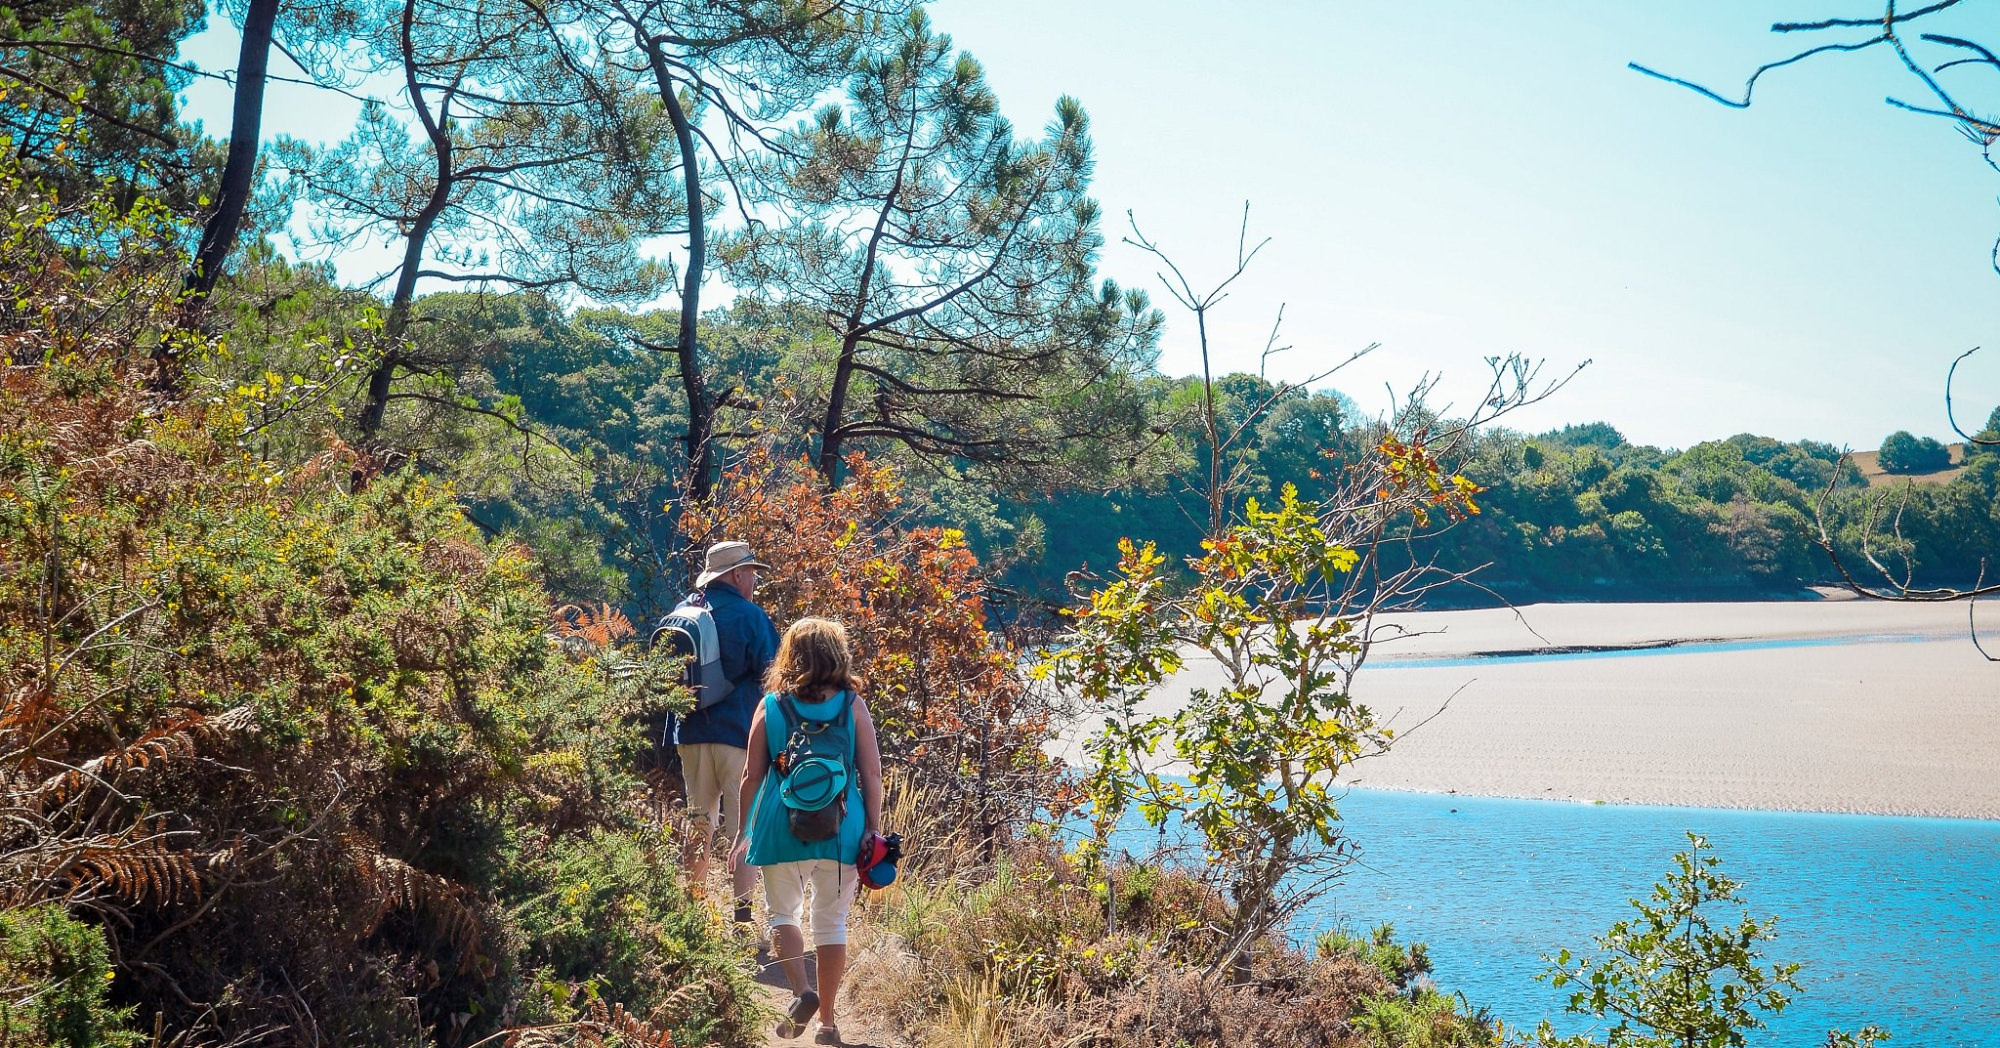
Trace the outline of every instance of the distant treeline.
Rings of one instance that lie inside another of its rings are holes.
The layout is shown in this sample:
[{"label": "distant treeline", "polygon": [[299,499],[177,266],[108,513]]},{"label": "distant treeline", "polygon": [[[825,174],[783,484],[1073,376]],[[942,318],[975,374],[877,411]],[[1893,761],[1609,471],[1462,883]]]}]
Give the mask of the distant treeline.
[{"label": "distant treeline", "polygon": [[[1771,597],[1842,581],[1836,565],[1814,542],[1822,515],[1845,565],[1865,582],[1885,581],[1863,550],[1871,499],[1878,505],[1868,551],[1901,582],[1969,584],[2000,541],[2000,453],[1976,445],[1950,482],[1871,487],[1835,445],[1742,434],[1676,451],[1632,444],[1609,422],[1534,434],[1493,427],[1470,435],[1453,467],[1486,489],[1477,499],[1481,512],[1407,552],[1474,575],[1480,586],[1439,591],[1440,601]],[[684,461],[675,436],[686,431],[673,358],[644,347],[676,326],[673,312],[566,311],[541,297],[445,294],[425,299],[427,351],[456,375],[449,399],[404,422],[422,469],[450,478],[481,527],[522,537],[541,554],[552,590],[578,599],[608,597],[651,615],[683,585],[669,521]],[[1058,466],[1011,472],[1006,464],[921,455],[901,445],[857,443],[906,472],[910,520],[962,528],[984,556],[1005,567],[1004,582],[1025,606],[1061,601],[1069,572],[1111,565],[1120,537],[1155,540],[1172,556],[1196,552],[1207,507],[1197,487],[1208,458],[1196,417],[1200,380],[1141,374],[1130,380],[1132,422],[1144,435],[1075,440]],[[1260,377],[1234,373],[1216,380],[1217,411],[1225,430],[1243,433],[1228,457],[1237,474],[1233,497],[1269,500],[1288,482],[1309,498],[1326,498],[1344,482],[1344,468],[1389,432],[1449,428],[1449,420],[1408,417],[1386,425],[1334,390],[1285,390]],[[772,444],[780,458],[818,451],[798,416],[812,413],[828,354],[818,317],[746,300],[705,318],[703,351],[734,394],[719,428],[728,449]],[[250,265],[223,293],[232,300],[246,288],[285,305],[240,318],[244,328],[284,316],[292,337],[257,337],[254,345],[310,345],[356,307],[317,275],[273,261]],[[310,441],[323,426],[290,416],[265,432]],[[283,375],[312,363],[277,359],[259,365]]]},{"label": "distant treeline", "polygon": [[[1443,601],[1601,599],[1676,599],[1790,596],[1812,585],[1841,585],[1843,565],[1862,584],[1967,585],[1977,580],[1984,560],[2000,550],[2000,449],[1971,444],[1963,467],[1947,483],[1868,485],[1860,470],[1833,445],[1813,440],[1791,442],[1745,433],[1679,450],[1632,444],[1611,424],[1599,422],[1536,434],[1496,429],[1476,435],[1460,470],[1487,490],[1477,499],[1482,510],[1418,550],[1452,570],[1477,570],[1479,588],[1458,587],[1434,595]],[[1002,504],[1002,517],[1038,520],[1047,555],[1015,569],[1016,579],[1031,592],[1045,592],[1073,567],[1107,564],[1120,534],[1153,536],[1174,552],[1192,552],[1200,539],[1191,496],[1165,485]],[[1321,498],[1339,483],[1340,471],[1382,428],[1356,415],[1338,394],[1301,393],[1284,400],[1254,432],[1247,489],[1265,497],[1287,482]],[[1817,544],[1822,516],[1840,563]],[[1233,375],[1224,385],[1261,390],[1257,380]],[[1995,437],[1999,409],[1981,437]]]}]

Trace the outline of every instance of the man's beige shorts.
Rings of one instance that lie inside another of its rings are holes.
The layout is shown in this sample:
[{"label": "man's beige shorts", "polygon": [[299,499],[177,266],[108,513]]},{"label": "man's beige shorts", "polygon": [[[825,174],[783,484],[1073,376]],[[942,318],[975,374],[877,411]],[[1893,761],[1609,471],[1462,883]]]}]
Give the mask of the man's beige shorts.
[{"label": "man's beige shorts", "polygon": [[[687,793],[686,804],[690,817],[704,820],[710,830],[722,829],[727,840],[733,840],[740,829],[741,813],[736,810],[747,751],[743,748],[717,743],[680,745],[679,750]],[[720,826],[716,817],[719,810]]]}]

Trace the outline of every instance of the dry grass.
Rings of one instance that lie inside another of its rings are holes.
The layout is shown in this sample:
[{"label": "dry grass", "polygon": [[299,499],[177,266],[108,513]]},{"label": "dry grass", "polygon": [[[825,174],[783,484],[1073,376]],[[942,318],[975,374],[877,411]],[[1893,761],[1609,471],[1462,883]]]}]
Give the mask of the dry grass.
[{"label": "dry grass", "polygon": [[1899,474],[1886,472],[1880,467],[1878,451],[1856,452],[1852,453],[1852,462],[1861,471],[1869,487],[1891,486],[1909,482],[1921,485],[1940,485],[1948,483],[1963,472],[1966,460],[1966,444],[1955,443],[1947,446],[1952,465],[1946,469],[1924,474]]},{"label": "dry grass", "polygon": [[1411,1001],[1377,966],[1349,953],[1311,955],[1274,940],[1259,944],[1248,980],[1232,983],[1205,975],[1226,902],[1195,876],[1156,865],[1128,864],[1116,870],[1118,919],[1112,929],[1106,888],[1048,840],[1017,840],[989,862],[971,835],[925,817],[924,791],[892,782],[884,824],[905,834],[910,844],[896,887],[871,895],[856,912],[845,1005],[923,1048],[1153,1048],[1162,1044],[1238,1048],[1414,1048],[1419,1045],[1485,1043],[1474,1034],[1436,1040],[1407,1003]]}]

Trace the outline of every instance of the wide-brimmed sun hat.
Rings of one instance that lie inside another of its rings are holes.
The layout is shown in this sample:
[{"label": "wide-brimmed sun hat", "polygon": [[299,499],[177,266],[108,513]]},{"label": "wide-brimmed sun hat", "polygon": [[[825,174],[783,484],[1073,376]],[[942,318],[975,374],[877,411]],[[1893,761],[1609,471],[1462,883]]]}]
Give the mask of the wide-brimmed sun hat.
[{"label": "wide-brimmed sun hat", "polygon": [[739,567],[750,566],[769,569],[769,565],[756,559],[748,543],[737,541],[722,541],[711,545],[706,552],[704,569],[696,581],[696,589],[704,588],[726,573]]},{"label": "wide-brimmed sun hat", "polygon": [[818,811],[833,803],[847,788],[848,776],[846,767],[840,761],[822,756],[809,756],[787,768],[779,793],[781,803],[786,807],[802,811]]}]

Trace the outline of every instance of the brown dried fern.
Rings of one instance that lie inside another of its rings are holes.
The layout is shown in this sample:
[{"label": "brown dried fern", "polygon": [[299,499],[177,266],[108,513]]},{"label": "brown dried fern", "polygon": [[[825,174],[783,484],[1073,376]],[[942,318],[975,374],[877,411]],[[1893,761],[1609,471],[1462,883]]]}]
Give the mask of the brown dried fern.
[{"label": "brown dried fern", "polygon": [[58,708],[54,691],[41,682],[35,680],[15,690],[0,706],[0,741],[18,736],[25,740],[40,734],[54,721]]},{"label": "brown dried fern", "polygon": [[300,490],[323,476],[341,481],[364,469],[372,474],[377,467],[364,452],[351,446],[329,429],[320,435],[325,449],[310,459],[292,475],[291,486]]},{"label": "brown dried fern", "polygon": [[234,708],[213,718],[195,712],[146,733],[130,745],[64,769],[28,791],[30,805],[37,811],[49,811],[95,785],[110,784],[128,773],[147,771],[160,762],[196,757],[204,746],[217,744],[230,737],[255,728],[255,711],[246,706]]},{"label": "brown dried fern", "polygon": [[674,1048],[676,1042],[672,1033],[632,1014],[621,1004],[606,1005],[601,999],[591,999],[586,1006],[585,1018],[569,1022],[515,1028],[496,1035],[504,1048]]},{"label": "brown dried fern", "polygon": [[634,635],[636,630],[620,610],[608,604],[601,604],[595,609],[586,606],[571,604],[557,608],[553,614],[552,628],[558,640],[567,644],[579,642],[598,648],[606,647],[615,642]]},{"label": "brown dried fern", "polygon": [[[571,1040],[571,1024],[563,1023],[514,1028],[506,1031],[498,1038],[502,1048],[565,1048]],[[481,1041],[475,1048],[487,1042]]]},{"label": "brown dried fern", "polygon": [[486,554],[478,545],[466,539],[454,537],[441,540],[427,541],[420,553],[425,566],[458,575],[471,575],[484,571],[488,565]]},{"label": "brown dried fern", "polygon": [[401,910],[429,918],[433,931],[447,940],[460,958],[460,971],[470,971],[475,962],[482,931],[476,913],[465,903],[466,889],[455,881],[418,869],[350,838],[349,844],[354,847],[355,863],[362,886],[370,901],[346,934],[349,942],[357,942],[373,934],[391,911]]},{"label": "brown dried fern", "polygon": [[203,883],[195,855],[169,847],[170,834],[157,824],[138,822],[117,833],[69,837],[23,808],[10,812],[10,820],[16,827],[30,827],[33,832],[17,835],[0,854],[0,909],[54,901],[73,903],[101,899],[171,905],[200,899]]},{"label": "brown dried fern", "polygon": [[95,895],[101,892],[126,901],[141,903],[151,900],[163,906],[198,900],[201,893],[201,879],[193,856],[185,852],[172,850],[157,842],[146,842],[130,848],[104,847],[86,848],[65,873],[79,892]]},{"label": "brown dried fern", "polygon": [[[62,710],[46,689],[31,686],[15,690],[0,706],[0,754],[5,754],[8,771],[0,776],[0,808],[7,815],[0,830],[0,902],[13,906],[45,901],[117,900],[135,904],[175,905],[202,898],[204,877],[196,856],[172,845],[183,834],[169,831],[164,821],[121,812],[127,799],[116,788],[129,776],[200,755],[202,751],[255,726],[254,712],[242,707],[214,717],[191,713],[150,731],[131,744],[77,764],[64,764],[36,752],[61,728]],[[61,771],[41,777],[40,770],[53,765]]]},{"label": "brown dried fern", "polygon": [[675,1048],[672,1032],[656,1026],[628,1012],[622,1004],[615,1003],[607,1007],[603,1001],[593,999],[590,1004],[590,1021],[617,1039],[618,1043],[629,1048]]}]

